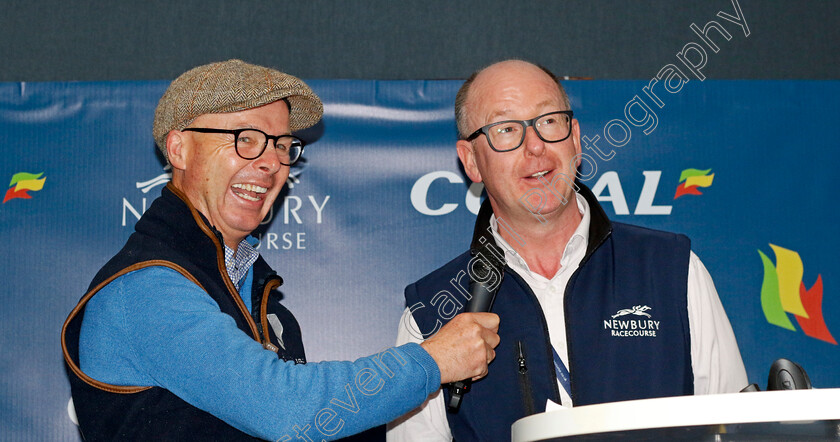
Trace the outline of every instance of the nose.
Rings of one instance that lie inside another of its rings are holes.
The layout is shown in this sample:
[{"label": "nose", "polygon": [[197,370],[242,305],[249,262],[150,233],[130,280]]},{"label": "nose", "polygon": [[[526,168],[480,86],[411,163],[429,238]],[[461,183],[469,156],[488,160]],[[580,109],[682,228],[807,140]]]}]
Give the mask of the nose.
[{"label": "nose", "polygon": [[537,134],[535,128],[532,126],[525,129],[525,138],[523,141],[524,146],[523,147],[526,155],[540,156],[540,155],[544,154],[546,148],[545,143]]},{"label": "nose", "polygon": [[283,165],[280,162],[279,157],[276,152],[276,149],[274,143],[277,141],[270,140],[262,154],[254,160],[254,166],[260,170],[269,174],[274,174],[280,170]]}]

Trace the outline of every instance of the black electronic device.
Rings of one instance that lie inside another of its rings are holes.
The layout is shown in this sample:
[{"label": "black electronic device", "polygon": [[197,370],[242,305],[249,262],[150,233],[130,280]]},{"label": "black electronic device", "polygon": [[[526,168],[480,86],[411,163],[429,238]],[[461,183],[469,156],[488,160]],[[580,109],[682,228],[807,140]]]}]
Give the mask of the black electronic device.
[{"label": "black electronic device", "polygon": [[[798,364],[787,359],[781,358],[772,363],[768,376],[767,391],[793,390],[810,389],[812,388],[811,382],[805,370]],[[741,392],[754,392],[761,391],[757,384],[753,383],[741,390]]]},{"label": "black electronic device", "polygon": [[804,369],[799,365],[787,359],[778,359],[772,364],[768,378],[767,391],[784,390],[791,390],[810,389],[812,388],[810,380]]}]

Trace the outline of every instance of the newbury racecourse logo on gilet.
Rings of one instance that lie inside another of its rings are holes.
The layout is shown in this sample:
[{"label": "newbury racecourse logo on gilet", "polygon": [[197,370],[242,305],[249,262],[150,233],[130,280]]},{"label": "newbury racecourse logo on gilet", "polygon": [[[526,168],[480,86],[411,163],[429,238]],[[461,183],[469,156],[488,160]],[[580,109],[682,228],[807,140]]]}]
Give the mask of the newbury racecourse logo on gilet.
[{"label": "newbury racecourse logo on gilet", "polygon": [[635,305],[630,308],[620,309],[609,318],[603,320],[603,329],[609,331],[611,336],[618,337],[656,337],[660,326],[660,321],[652,319],[650,312],[652,308],[646,305]]},{"label": "newbury racecourse logo on gilet", "polygon": [[811,288],[807,289],[803,281],[804,267],[799,254],[795,251],[769,244],[776,257],[775,267],[767,255],[758,249],[764,268],[764,276],[760,296],[762,309],[768,323],[793,331],[797,331],[787,314],[792,314],[805,335],[836,345],[838,344],[829,331],[824,319],[822,309],[823,286],[820,274]]},{"label": "newbury racecourse logo on gilet", "polygon": [[[305,199],[300,196],[288,195],[283,198],[282,207],[279,212],[275,213],[276,202],[261,224],[269,224],[277,215],[278,221],[274,224],[281,224],[286,226],[288,230],[294,230],[294,226],[303,225],[310,219],[314,220],[316,224],[321,224],[323,220],[323,211],[331,195],[325,195],[320,201],[313,195],[306,195]],[[144,195],[140,198],[134,197],[130,199],[126,197],[122,197],[122,226],[133,226],[133,222],[140,219],[154,198],[146,196],[150,191],[169,182],[171,178],[171,166],[167,165],[160,174],[149,180],[137,182],[135,186]],[[306,249],[306,231],[287,231],[282,233],[268,232],[264,234],[258,233],[254,234],[259,241],[257,249],[261,250],[301,250]],[[305,163],[299,163],[291,171],[286,183],[289,189],[293,189],[295,185],[300,183],[300,176]]]},{"label": "newbury racecourse logo on gilet", "polygon": [[[436,198],[429,198],[430,193],[435,191],[440,192],[441,186],[446,186],[446,182],[456,185],[463,186],[465,179],[461,174],[443,170],[430,172],[420,177],[411,188],[410,199],[413,207],[422,214],[432,216],[446,215],[454,211],[460,206],[460,202],[456,200],[435,204],[429,204]],[[603,205],[607,203],[612,206],[615,215],[631,215],[628,198],[633,196],[626,193],[619,174],[615,171],[605,171],[593,184],[587,183],[598,201]],[[672,205],[655,204],[660,179],[663,172],[659,170],[641,171],[644,181],[633,210],[632,215],[671,215]],[[685,194],[702,195],[698,188],[711,186],[714,174],[708,175],[711,170],[684,169],[681,174],[675,199]],[[484,188],[483,183],[473,183],[466,189],[463,201],[464,207],[472,213],[477,214],[480,207],[480,196]],[[554,194],[547,180],[542,186],[547,188],[546,195]],[[539,208],[529,207],[529,210],[538,211]]]}]

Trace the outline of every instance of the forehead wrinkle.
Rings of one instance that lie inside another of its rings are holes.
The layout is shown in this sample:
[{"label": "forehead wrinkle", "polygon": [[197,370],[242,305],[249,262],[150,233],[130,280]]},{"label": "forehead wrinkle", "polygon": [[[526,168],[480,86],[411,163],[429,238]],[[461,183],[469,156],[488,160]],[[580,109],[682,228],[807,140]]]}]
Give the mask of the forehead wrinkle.
[{"label": "forehead wrinkle", "polygon": [[[556,105],[555,100],[549,99],[545,99],[533,105],[533,108],[538,110],[537,113],[542,114],[546,107],[550,107],[557,106],[560,111],[559,107],[563,107],[560,105]],[[507,108],[493,112],[488,116],[491,121],[497,117],[503,117],[508,115],[512,113],[512,109]],[[534,117],[538,116],[535,113]]]},{"label": "forehead wrinkle", "polygon": [[[478,74],[470,89],[464,106],[467,114],[467,120],[473,128],[512,118],[515,112],[529,111],[538,112],[530,116],[516,114],[520,118],[531,118],[536,116],[547,107],[552,107],[551,111],[564,109],[562,96],[556,83],[541,71],[537,72],[531,69],[531,65],[527,65],[525,69],[519,70],[501,66],[492,67]],[[529,103],[530,95],[534,93],[534,86],[542,99],[536,103]],[[523,83],[530,83],[532,88],[524,87],[529,91],[523,90]]]},{"label": "forehead wrinkle", "polygon": [[[551,98],[546,98],[531,106],[535,113],[529,117],[533,118],[546,112],[557,110],[563,110],[561,102],[557,96],[557,99]],[[495,110],[488,115],[485,123],[490,124],[500,121],[503,121],[513,119],[510,115],[514,112],[510,106],[506,105],[503,108]],[[551,110],[547,110],[546,108],[552,108]]]}]

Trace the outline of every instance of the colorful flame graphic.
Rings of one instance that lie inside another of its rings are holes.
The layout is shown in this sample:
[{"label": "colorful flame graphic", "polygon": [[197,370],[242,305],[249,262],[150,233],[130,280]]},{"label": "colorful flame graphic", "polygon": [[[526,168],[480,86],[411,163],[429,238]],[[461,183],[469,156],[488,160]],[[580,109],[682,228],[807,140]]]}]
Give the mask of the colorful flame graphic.
[{"label": "colorful flame graphic", "polygon": [[24,172],[20,172],[13,175],[10,183],[10,187],[7,191],[4,198],[3,203],[16,198],[30,199],[32,197],[26,192],[31,191],[38,191],[43,188],[46,178],[40,178],[44,173],[33,174]]},{"label": "colorful flame graphic", "polygon": [[699,188],[711,186],[714,178],[714,174],[708,174],[712,169],[702,170],[690,168],[682,171],[679,182],[682,183],[677,186],[674,198],[675,199],[687,194],[696,195],[701,195]]},{"label": "colorful flame graphic", "polygon": [[761,290],[761,305],[767,321],[771,324],[794,331],[797,330],[786,313],[792,313],[800,327],[806,335],[836,345],[837,341],[833,338],[826,325],[822,311],[823,284],[820,274],[812,287],[806,290],[802,277],[804,272],[803,264],[798,253],[794,251],[770,244],[776,256],[776,266],[760,249],[758,252],[762,260],[764,268],[764,278]]}]

